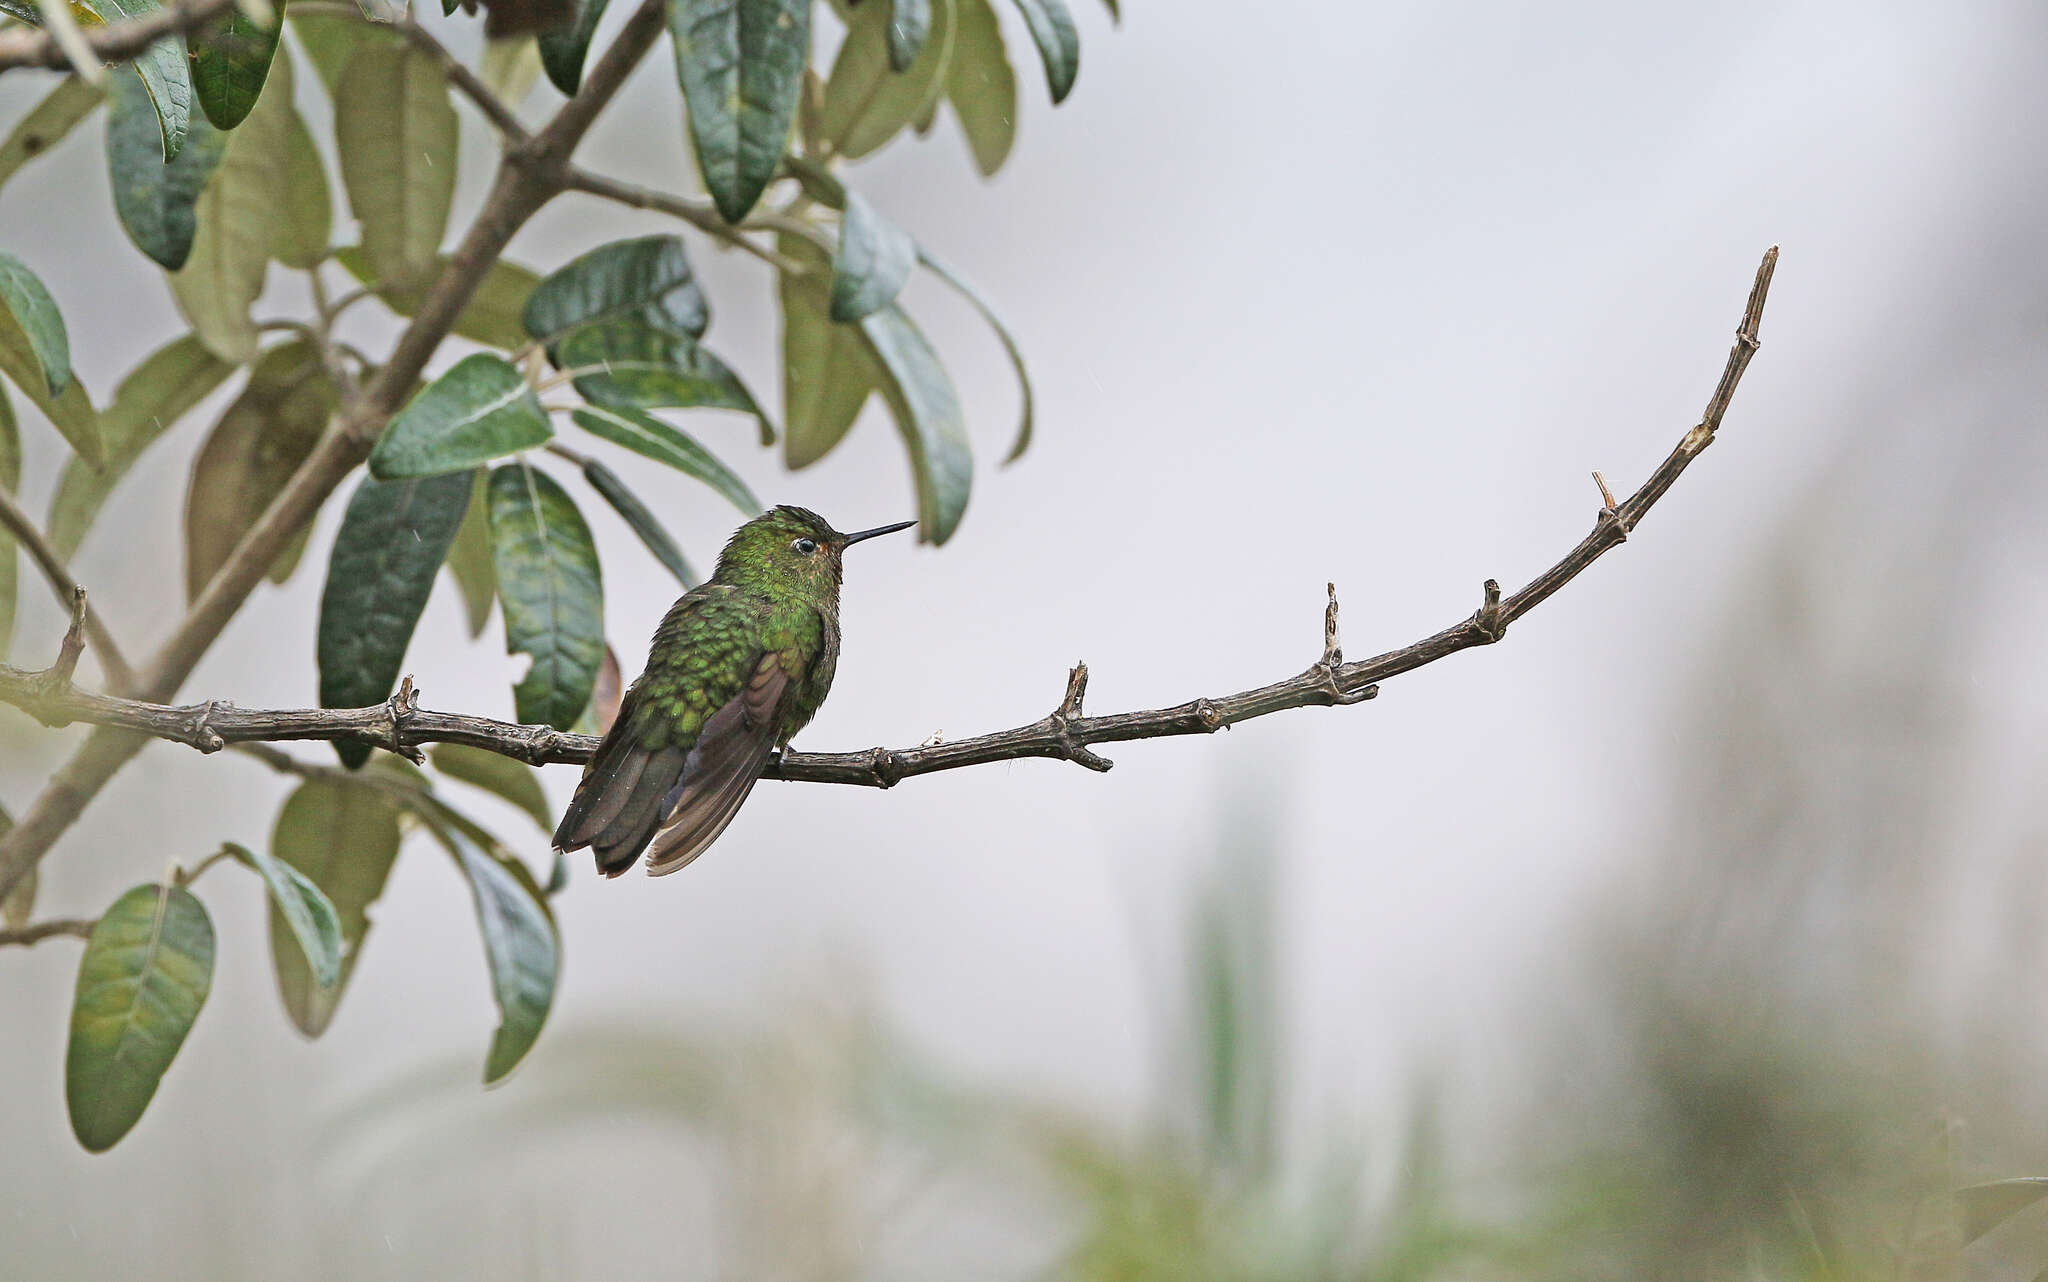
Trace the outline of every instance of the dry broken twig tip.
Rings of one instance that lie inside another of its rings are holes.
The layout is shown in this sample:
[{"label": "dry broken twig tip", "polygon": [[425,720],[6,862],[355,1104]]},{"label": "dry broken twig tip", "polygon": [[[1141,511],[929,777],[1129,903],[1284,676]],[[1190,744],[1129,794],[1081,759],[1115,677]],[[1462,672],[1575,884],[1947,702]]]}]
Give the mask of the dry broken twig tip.
[{"label": "dry broken twig tip", "polygon": [[[1343,706],[1373,697],[1380,683],[1472,647],[1499,642],[1509,625],[1541,603],[1620,542],[1713,438],[1751,356],[1778,251],[1771,249],[1760,266],[1721,378],[1703,416],[1633,494],[1616,504],[1607,493],[1593,529],[1561,559],[1514,594],[1504,595],[1497,580],[1486,580],[1482,606],[1470,616],[1410,645],[1350,663],[1340,658],[1334,585],[1324,611],[1322,658],[1295,676],[1230,695],[1199,698],[1165,708],[1091,716],[1084,711],[1088,666],[1076,663],[1057,708],[1036,721],[1010,730],[911,748],[832,753],[784,752],[764,770],[764,778],[883,787],[916,775],[1031,757],[1065,760],[1102,772],[1112,763],[1090,750],[1093,745],[1209,732],[1284,710],[1310,706]],[[224,703],[171,707],[66,688],[47,690],[44,676],[0,665],[0,700],[42,715],[53,714],[202,747],[200,731],[229,744],[306,740],[359,742],[415,755],[423,743],[453,743],[490,751],[533,764],[584,762],[597,746],[594,737],[421,708],[410,677],[386,703],[361,709],[243,710]]]},{"label": "dry broken twig tip", "polygon": [[[85,47],[100,65],[134,60],[164,35],[189,32],[233,8],[236,0],[174,0],[169,4],[142,16],[80,31]],[[25,25],[0,33],[0,71],[21,67],[41,67],[56,70],[72,70],[74,65],[58,37],[51,31]],[[90,81],[98,71],[98,64],[74,69]]]}]

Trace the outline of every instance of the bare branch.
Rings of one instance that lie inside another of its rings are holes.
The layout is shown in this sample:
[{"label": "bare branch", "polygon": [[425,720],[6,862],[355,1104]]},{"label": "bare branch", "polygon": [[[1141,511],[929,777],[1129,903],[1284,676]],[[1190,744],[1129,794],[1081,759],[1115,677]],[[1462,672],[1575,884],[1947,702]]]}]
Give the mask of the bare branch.
[{"label": "bare branch", "polygon": [[740,229],[727,224],[708,201],[694,201],[571,167],[567,177],[569,189],[632,207],[668,214],[787,273],[800,276],[806,272],[804,265],[748,239],[742,232],[748,229],[779,230],[812,237],[818,230],[801,220],[765,213],[754,215]]},{"label": "bare branch", "polygon": [[37,526],[4,490],[0,490],[0,526],[13,536],[36,564],[61,602],[72,608],[84,608],[82,625],[111,688],[118,693],[133,690],[133,673],[103,621],[84,601],[84,591],[71,576],[62,559]]},{"label": "bare branch", "polygon": [[[1727,369],[1704,417],[1634,494],[1617,506],[1607,493],[1593,529],[1565,557],[1511,596],[1487,579],[1480,608],[1464,620],[1407,646],[1352,663],[1342,661],[1335,587],[1330,584],[1318,660],[1296,676],[1237,693],[1196,699],[1165,708],[1094,716],[1084,715],[1087,665],[1073,667],[1060,703],[1049,715],[1024,726],[962,740],[843,753],[785,752],[763,772],[764,777],[796,781],[887,787],[911,776],[1033,756],[1065,760],[1102,772],[1112,764],[1091,750],[1092,745],[1213,732],[1244,721],[1303,706],[1345,706],[1374,697],[1379,683],[1472,647],[1501,641],[1508,627],[1617,545],[1713,437],[1744,367],[1757,347],[1757,329],[1778,251],[1765,254]],[[307,740],[359,742],[417,758],[421,744],[453,742],[536,764],[587,762],[599,740],[594,737],[421,708],[411,677],[387,703],[354,710],[243,710],[221,702],[169,707],[51,685],[47,675],[0,666],[0,699],[48,720],[87,721],[214,751],[227,744]],[[274,766],[283,753],[261,752]]]},{"label": "bare branch", "polygon": [[32,945],[49,938],[64,937],[89,938],[97,923],[97,919],[51,919],[12,929],[0,929],[0,946],[15,945]]},{"label": "bare branch", "polygon": [[[125,62],[136,58],[163,36],[190,32],[232,8],[235,0],[173,0],[152,14],[82,31],[84,43],[102,64]],[[86,80],[95,78],[97,67],[76,68],[55,35],[47,30],[24,26],[0,34],[0,71],[18,67],[40,67],[57,70],[77,70]]]}]

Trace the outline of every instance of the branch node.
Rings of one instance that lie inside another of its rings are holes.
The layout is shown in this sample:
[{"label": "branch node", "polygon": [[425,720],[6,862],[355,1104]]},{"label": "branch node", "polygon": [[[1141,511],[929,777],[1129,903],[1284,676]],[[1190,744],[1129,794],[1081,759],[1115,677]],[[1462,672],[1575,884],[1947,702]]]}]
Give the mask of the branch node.
[{"label": "branch node", "polygon": [[188,742],[204,755],[221,751],[226,745],[221,735],[209,724],[219,701],[209,700],[199,708],[190,728]]},{"label": "branch node", "polygon": [[1089,673],[1085,661],[1078,661],[1070,672],[1062,703],[1047,718],[1055,740],[1056,751],[1053,755],[1097,772],[1107,772],[1114,764],[1093,751],[1072,732],[1073,723],[1083,718],[1083,704]]},{"label": "branch node", "polygon": [[870,750],[868,765],[870,772],[876,781],[877,786],[883,789],[891,788],[904,776],[893,752],[880,746]]},{"label": "branch node", "polygon": [[1506,623],[1501,614],[1501,590],[1497,580],[1489,579],[1483,584],[1484,596],[1483,604],[1470,620],[1470,626],[1489,644],[1499,642],[1505,635]]},{"label": "branch node", "polygon": [[407,674],[401,680],[399,687],[387,701],[386,706],[389,723],[389,750],[417,765],[426,765],[426,755],[418,746],[406,744],[404,736],[404,725],[418,709],[419,695],[411,675]]},{"label": "branch node", "polygon": [[1225,726],[1226,722],[1222,711],[1213,701],[1206,697],[1200,697],[1193,702],[1192,709],[1195,718],[1205,731],[1211,733]]}]

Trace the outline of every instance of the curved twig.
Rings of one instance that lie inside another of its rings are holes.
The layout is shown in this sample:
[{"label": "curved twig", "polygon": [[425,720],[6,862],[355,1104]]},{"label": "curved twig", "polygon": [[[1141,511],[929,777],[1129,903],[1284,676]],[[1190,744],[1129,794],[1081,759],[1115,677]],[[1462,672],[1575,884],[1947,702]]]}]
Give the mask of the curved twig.
[{"label": "curved twig", "polygon": [[[1197,698],[1166,708],[1092,716],[1083,713],[1087,665],[1075,666],[1057,708],[1028,725],[962,740],[843,753],[786,752],[764,770],[764,778],[885,787],[912,776],[1031,756],[1067,760],[1101,772],[1112,764],[1089,749],[1100,744],[1213,732],[1237,723],[1297,707],[1351,705],[1374,697],[1379,683],[1475,646],[1499,642],[1511,624],[1564,586],[1629,534],[1696,456],[1711,443],[1758,342],[1758,326],[1777,259],[1775,247],[1764,255],[1722,376],[1703,416],[1636,492],[1617,504],[1598,473],[1602,501],[1592,529],[1565,557],[1511,596],[1486,580],[1480,606],[1471,616],[1407,646],[1348,664],[1342,658],[1334,584],[1322,616],[1319,657],[1297,676],[1233,694]],[[210,752],[232,743],[314,740],[358,742],[415,756],[422,743],[451,743],[484,749],[533,764],[587,761],[598,742],[591,736],[421,708],[410,677],[386,703],[359,709],[244,710],[222,702],[169,706],[90,693],[38,674],[0,665],[0,699],[46,720],[92,722],[183,743]]]}]

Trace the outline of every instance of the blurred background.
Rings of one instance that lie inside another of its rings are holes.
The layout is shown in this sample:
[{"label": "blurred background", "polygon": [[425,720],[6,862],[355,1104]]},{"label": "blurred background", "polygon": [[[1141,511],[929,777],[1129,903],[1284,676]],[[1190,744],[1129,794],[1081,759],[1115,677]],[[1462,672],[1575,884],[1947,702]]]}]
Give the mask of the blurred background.
[{"label": "blurred background", "polygon": [[[200,1278],[2033,1277],[2048,1261],[2048,1212],[2023,1212],[1973,1242],[1944,1189],[2048,1170],[2044,765],[2043,431],[2048,18],[2029,4],[1435,5],[1130,0],[1121,26],[1081,3],[1082,77],[1058,111],[1028,61],[1018,155],[997,182],[976,181],[954,129],[888,149],[859,174],[865,192],[992,297],[1021,338],[1040,391],[1037,447],[1000,471],[1016,403],[1003,355],[957,300],[923,283],[909,297],[961,382],[983,463],[965,525],[944,550],[879,543],[851,567],[838,689],[798,746],[839,750],[969,735],[1042,716],[1085,657],[1091,711],[1154,706],[1277,680],[1317,657],[1324,581],[1337,581],[1352,657],[1402,645],[1470,613],[1488,576],[1518,587],[1586,533],[1598,504],[1589,468],[1631,490],[1700,414],[1762,250],[1784,247],[1757,357],[1719,439],[1633,537],[1494,646],[1392,681],[1369,706],[1280,714],[1213,737],[1124,744],[1109,776],[1037,760],[918,778],[889,791],[766,783],[715,852],[677,878],[599,883],[581,863],[557,906],[566,964],[550,1027],[516,1078],[486,1094],[475,1083],[494,1015],[465,885],[442,856],[408,848],[335,1026],[308,1044],[280,1017],[257,883],[209,885],[222,956],[210,1006],[136,1133],[105,1157],[79,1151],[62,1109],[64,1035],[78,948],[60,939],[0,959],[0,1276]],[[225,839],[262,843],[287,785],[254,763],[158,745],[124,774],[43,867],[43,911],[81,914]],[[173,302],[98,199],[105,158],[90,128],[5,191],[0,243],[32,247],[96,390],[176,330]],[[126,483],[74,566],[116,632],[140,650],[182,611],[176,531],[194,430],[168,437]],[[812,505],[846,529],[902,518],[914,505],[896,437],[876,404],[841,451],[793,476],[737,416],[694,423],[767,501]],[[256,595],[185,690],[257,707],[312,704],[317,573]],[[585,150],[593,167],[677,191],[693,187],[664,56],[649,60]],[[431,707],[511,715],[501,632],[470,644],[445,580],[407,659]],[[776,384],[773,280],[759,264],[693,240],[726,354],[758,390]],[[610,633],[630,675],[674,587],[623,527],[599,511]],[[667,225],[569,196],[534,221],[510,256],[544,270],[591,243]],[[645,470],[636,482],[704,565],[734,520],[707,489]],[[7,715],[0,797],[18,809],[75,738]],[[62,630],[56,609],[26,589],[16,653],[40,664]],[[26,506],[43,511],[60,447],[32,429]],[[491,142],[465,108],[463,194],[480,195]],[[49,81],[0,78],[0,122],[17,118]],[[575,771],[544,772],[559,805]]]}]

